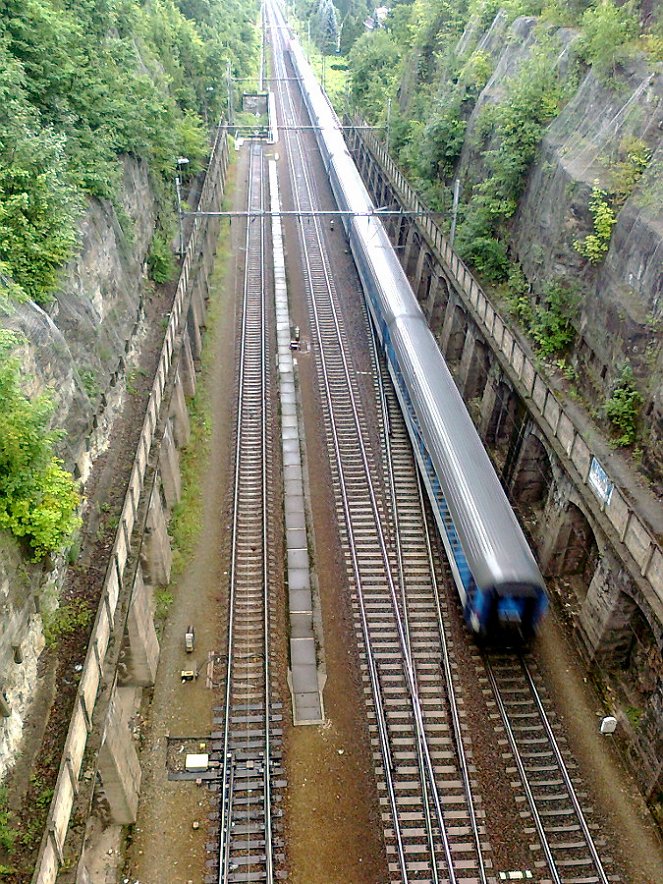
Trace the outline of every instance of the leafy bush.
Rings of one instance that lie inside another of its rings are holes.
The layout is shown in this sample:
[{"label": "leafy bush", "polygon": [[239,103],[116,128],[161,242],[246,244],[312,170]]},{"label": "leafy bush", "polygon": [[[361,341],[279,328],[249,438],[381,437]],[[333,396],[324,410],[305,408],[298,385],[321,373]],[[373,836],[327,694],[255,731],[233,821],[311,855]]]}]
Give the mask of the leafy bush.
[{"label": "leafy bush", "polygon": [[643,140],[633,136],[627,136],[619,143],[619,155],[616,161],[610,164],[608,168],[608,185],[614,203],[619,206],[623,205],[633,191],[649,163],[652,153]]},{"label": "leafy bush", "polygon": [[81,522],[77,515],[79,496],[73,479],[53,452],[55,443],[61,434],[48,428],[53,406],[48,396],[43,395],[30,400],[23,394],[20,387],[21,371],[19,360],[9,354],[19,341],[14,334],[0,330],[0,450],[0,528],[28,541],[36,561],[50,552],[62,550]]},{"label": "leafy bush", "polygon": [[400,68],[401,50],[390,34],[382,29],[371,33],[367,33],[356,42],[348,57],[351,70],[350,85],[350,92],[352,100],[370,122],[375,123],[384,118],[386,106],[387,97],[395,93]]},{"label": "leafy bush", "polygon": [[17,835],[16,831],[11,824],[11,819],[8,801],[8,794],[5,786],[0,786],[0,849],[9,853],[12,851]]},{"label": "leafy bush", "polygon": [[606,192],[595,183],[589,202],[589,208],[593,218],[594,233],[589,234],[582,240],[575,240],[573,244],[576,251],[593,263],[599,263],[608,251],[613,227],[617,221],[615,212],[609,203]]},{"label": "leafy bush", "polygon": [[174,257],[166,234],[162,231],[156,231],[153,237],[147,259],[148,273],[151,280],[158,284],[162,284],[171,280],[174,276],[176,267]]},{"label": "leafy bush", "polygon": [[87,627],[92,622],[93,612],[85,601],[78,599],[59,606],[49,613],[43,613],[43,628],[46,647],[53,647],[57,644],[59,639],[68,636],[80,628]]},{"label": "leafy bush", "polygon": [[531,327],[531,334],[543,356],[548,357],[560,354],[570,346],[575,338],[576,332],[574,325],[578,313],[579,299],[575,291],[558,280],[549,281],[545,288],[543,302],[534,309]]},{"label": "leafy bush", "polygon": [[638,34],[639,22],[632,1],[618,7],[612,0],[595,0],[591,7],[587,9],[582,18],[582,26],[581,51],[584,57],[588,61],[599,78],[606,81],[614,74],[618,63],[628,57],[631,47],[631,42]]},{"label": "leafy bush", "polygon": [[467,123],[460,115],[461,101],[459,96],[455,95],[441,105],[431,114],[423,131],[421,140],[415,145],[415,170],[418,175],[431,181],[448,179],[453,173],[455,164],[462,150]]},{"label": "leafy bush", "polygon": [[467,236],[467,229],[464,229],[465,236],[457,239],[457,248],[464,260],[468,261],[488,283],[497,283],[503,281],[508,274],[509,262],[505,244],[490,235],[480,235],[469,238]]},{"label": "leafy bush", "polygon": [[637,422],[643,399],[635,384],[635,378],[630,364],[625,364],[622,368],[614,382],[612,391],[604,406],[605,415],[619,435],[615,440],[615,444],[621,447],[631,445],[637,439]]},{"label": "leafy bush", "polygon": [[529,285],[520,264],[515,263],[510,266],[507,282],[507,292],[506,297],[508,309],[524,327],[529,328],[533,319],[533,311],[529,296]]}]

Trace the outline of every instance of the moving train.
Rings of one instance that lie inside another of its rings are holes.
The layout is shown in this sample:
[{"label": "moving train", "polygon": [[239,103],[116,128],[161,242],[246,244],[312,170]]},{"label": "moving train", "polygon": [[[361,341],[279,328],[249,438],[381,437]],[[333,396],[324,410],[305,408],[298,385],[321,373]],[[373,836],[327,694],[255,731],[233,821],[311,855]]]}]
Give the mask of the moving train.
[{"label": "moving train", "polygon": [[530,639],[548,606],[543,580],[530,549],[395,252],[345,144],[341,125],[294,36],[286,42],[311,120],[339,209],[347,213],[342,219],[360,277],[371,318],[384,351],[461,600],[466,624],[478,637],[501,640]]}]

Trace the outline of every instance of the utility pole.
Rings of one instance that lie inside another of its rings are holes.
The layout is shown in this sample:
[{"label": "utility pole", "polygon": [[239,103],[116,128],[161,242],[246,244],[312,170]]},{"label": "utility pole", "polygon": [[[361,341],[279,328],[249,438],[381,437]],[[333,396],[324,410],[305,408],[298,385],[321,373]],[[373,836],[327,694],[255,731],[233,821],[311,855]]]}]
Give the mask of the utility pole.
[{"label": "utility pole", "polygon": [[233,92],[231,68],[230,60],[228,60],[226,68],[227,84],[227,100],[228,106],[227,110],[228,118],[228,124],[232,125],[234,119],[233,96]]},{"label": "utility pole", "polygon": [[175,179],[178,216],[179,234],[179,245],[178,254],[181,259],[184,255],[185,249],[184,238],[183,215],[181,193],[181,180],[180,175],[181,167],[187,165],[189,161],[188,157],[179,156],[177,162],[177,173]]},{"label": "utility pole", "polygon": [[450,246],[453,246],[455,236],[457,216],[460,192],[460,179],[457,178],[454,180],[453,191],[452,221],[449,242]]},{"label": "utility pole", "polygon": [[389,97],[387,100],[387,108],[386,131],[386,151],[387,155],[389,154],[390,138],[391,107],[392,100]]}]

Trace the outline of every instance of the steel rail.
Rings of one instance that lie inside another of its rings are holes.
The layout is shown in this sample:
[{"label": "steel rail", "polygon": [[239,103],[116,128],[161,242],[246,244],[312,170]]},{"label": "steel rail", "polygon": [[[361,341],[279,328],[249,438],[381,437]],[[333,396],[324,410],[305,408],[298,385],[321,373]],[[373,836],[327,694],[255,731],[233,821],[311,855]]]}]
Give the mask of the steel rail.
[{"label": "steel rail", "polygon": [[[367,652],[368,670],[375,707],[376,720],[386,782],[392,816],[399,863],[404,884],[408,882],[407,864],[399,818],[392,772],[393,764],[389,739],[388,727],[381,697],[380,679],[376,661],[371,651],[369,628],[367,614],[361,593],[359,593],[362,627]],[[291,97],[279,82],[278,87],[282,110],[284,116],[288,105],[290,114],[294,115]],[[347,489],[342,482],[341,487],[342,503],[346,524],[351,526],[351,516]],[[351,561],[356,584],[360,586],[361,576],[356,551],[351,544]],[[332,440],[338,465],[342,463],[339,439],[335,428],[332,423]],[[307,269],[307,278],[312,288],[312,276],[308,252],[306,248],[302,248],[302,253]],[[274,52],[274,61],[279,70],[285,67],[281,46],[279,51]],[[296,174],[291,150],[287,151],[292,182],[296,181]],[[298,189],[293,186],[294,198],[299,201]],[[329,396],[328,379],[324,378]],[[276,49],[276,45],[274,40],[272,45]],[[290,146],[290,135],[287,139]]]},{"label": "steel rail", "polygon": [[609,879],[605,871],[591,834],[562,754],[546,713],[529,668],[521,654],[519,660],[534,699],[540,718],[556,759],[562,777],[591,856],[593,862],[602,884],[609,884]]},{"label": "steel rail", "polygon": [[518,748],[517,743],[491,664],[486,660],[486,671],[503,723],[512,752],[516,766],[518,770],[542,848],[553,879],[553,884],[563,884],[562,879],[559,875],[541,817],[537,809],[533,793],[528,779],[526,770]]},{"label": "steel rail", "polygon": [[[398,571],[398,580],[401,592],[403,613],[407,643],[407,652],[414,670],[412,655],[402,546],[400,537],[399,514],[395,483],[390,432],[384,432],[385,455],[385,464],[388,476],[390,497],[394,523],[394,534]],[[417,761],[422,791],[426,831],[432,860],[431,865],[434,884],[440,881],[437,867],[433,826],[428,791],[428,784],[432,790],[436,788],[435,782],[428,783],[428,776],[425,766],[422,748],[422,743],[425,738],[415,723],[417,740]],[[376,367],[376,372],[379,394],[379,398],[383,427],[390,427],[389,407],[374,329],[372,323],[369,338],[373,363]],[[444,825],[444,819],[437,819],[441,829]]]},{"label": "steel rail", "polygon": [[[446,633],[440,601],[440,595],[434,563],[429,521],[424,515],[426,549],[431,568],[439,635],[442,649],[441,662],[447,688],[447,700],[450,710],[457,753],[466,796],[475,847],[479,861],[479,870],[482,884],[487,884],[488,878],[481,846],[478,821],[475,808],[468,763],[463,740],[459,711],[453,677]],[[420,503],[423,511],[425,511],[425,496],[420,474],[417,470],[417,484]],[[451,589],[455,593],[455,586]]]},{"label": "steel rail", "polygon": [[[422,733],[424,729],[423,717],[412,662],[407,655],[407,642],[402,621],[398,614],[398,595],[391,571],[387,544],[382,525],[363,436],[356,402],[352,390],[347,356],[342,346],[340,352],[348,389],[350,393],[349,405],[357,431],[360,458],[366,475],[368,491],[387,583],[395,615],[394,619],[404,659],[404,670],[411,700],[413,715],[417,727]],[[324,253],[319,225],[316,220],[313,225],[325,269],[325,282],[328,288],[330,306],[336,327],[337,337],[341,340],[340,325],[329,282],[329,271],[324,260]],[[450,882],[456,884],[457,879],[446,825],[442,824],[440,830]],[[435,773],[428,745],[424,740],[421,744],[425,764],[431,783],[435,784]],[[316,330],[321,361],[326,367],[326,360],[319,327],[319,317],[316,301],[312,299],[313,314],[318,325]],[[323,371],[328,407],[333,416],[333,400],[325,367]],[[313,193],[309,172],[302,158],[301,176],[309,193]],[[436,786],[432,793],[438,818],[444,821],[444,813]],[[362,605],[362,584],[361,579],[357,585],[359,601]],[[338,460],[339,473],[343,473],[342,460]],[[366,636],[368,649],[370,645],[370,632]],[[348,525],[348,532],[352,535],[352,521]],[[298,199],[298,189],[294,188],[295,193]],[[334,446],[338,445],[335,437]]]},{"label": "steel rail", "polygon": [[[488,878],[482,850],[474,799],[460,721],[459,706],[454,685],[445,627],[440,601],[440,595],[431,541],[429,520],[426,515],[425,498],[419,469],[415,468],[417,494],[422,520],[428,565],[432,586],[441,651],[441,665],[446,687],[446,698],[451,720],[462,782],[466,800],[476,855],[477,855],[481,884],[487,884]],[[390,405],[401,414],[395,389],[390,380],[391,402],[387,394],[382,369],[378,373],[382,407],[385,411],[385,418],[393,427],[394,423],[387,412]],[[394,510],[398,515],[398,508],[391,465],[391,456],[389,474]],[[371,338],[373,349],[377,350],[374,329]],[[392,444],[391,439],[387,437],[387,451],[391,450]]]},{"label": "steel rail", "polygon": [[[225,884],[231,880],[231,837],[233,798],[236,771],[232,759],[231,740],[235,661],[235,632],[240,590],[240,549],[244,519],[241,505],[247,454],[252,458],[253,446],[248,442],[250,450],[246,452],[245,423],[245,409],[249,418],[253,417],[251,407],[253,400],[260,401],[260,425],[261,491],[260,530],[262,542],[262,633],[264,725],[263,786],[262,797],[265,843],[265,873],[268,884],[273,884],[271,820],[269,707],[269,591],[267,549],[268,534],[266,397],[267,393],[267,331],[264,274],[264,224],[261,220],[258,232],[248,223],[244,239],[246,259],[243,292],[237,410],[237,437],[234,454],[233,511],[229,573],[229,612],[227,642],[228,665],[225,690],[222,779],[219,834],[220,838],[218,882]],[[247,203],[251,205],[256,198],[263,204],[262,152],[251,149]],[[255,306],[252,302],[252,275],[258,266],[260,297],[258,313],[260,342],[257,367],[254,361],[249,366],[249,358],[255,359],[256,354],[251,352],[250,337],[255,334]],[[257,368],[260,380],[257,389],[252,376]],[[257,257],[257,266],[251,262]]]}]

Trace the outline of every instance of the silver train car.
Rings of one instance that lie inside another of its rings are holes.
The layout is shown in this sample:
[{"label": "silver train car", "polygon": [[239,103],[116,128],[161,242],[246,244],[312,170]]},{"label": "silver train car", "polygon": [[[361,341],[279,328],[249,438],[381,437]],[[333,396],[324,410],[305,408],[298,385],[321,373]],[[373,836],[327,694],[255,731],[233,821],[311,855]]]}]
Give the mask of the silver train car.
[{"label": "silver train car", "polygon": [[531,637],[548,605],[543,580],[531,551],[444,360],[379,217],[369,215],[375,209],[345,144],[339,120],[319,85],[294,36],[289,38],[289,51],[316,136],[339,209],[349,212],[343,223],[359,273],[369,311],[384,350],[457,587],[467,625],[478,636],[500,640]]}]

